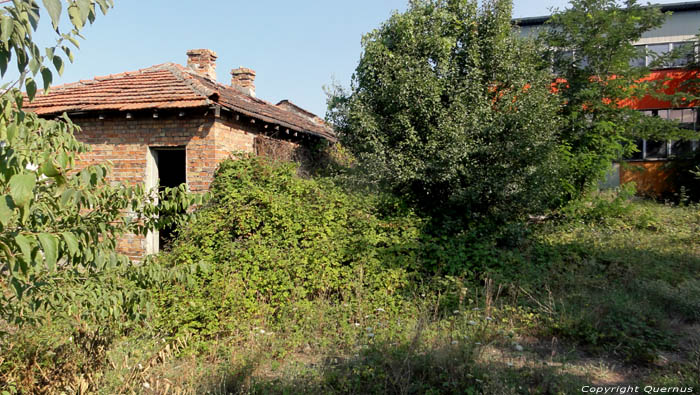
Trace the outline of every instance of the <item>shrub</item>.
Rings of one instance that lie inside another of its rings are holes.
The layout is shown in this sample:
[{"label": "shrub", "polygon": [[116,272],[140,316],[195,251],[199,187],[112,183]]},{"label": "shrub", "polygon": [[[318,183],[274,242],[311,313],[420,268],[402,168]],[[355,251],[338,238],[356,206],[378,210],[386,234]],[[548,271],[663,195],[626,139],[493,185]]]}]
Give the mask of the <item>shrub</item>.
[{"label": "shrub", "polygon": [[232,329],[244,318],[266,318],[272,321],[277,314],[298,302],[323,297],[340,303],[357,300],[388,310],[401,303],[400,294],[410,283],[419,266],[419,240],[422,221],[410,212],[396,212],[391,203],[377,197],[345,192],[327,179],[310,180],[297,177],[295,164],[275,162],[262,158],[246,156],[222,163],[211,187],[212,201],[187,228],[183,229],[171,252],[162,258],[170,265],[201,264],[212,269],[189,284],[173,284],[160,291],[160,301],[164,308],[163,325],[176,332],[191,329],[210,334],[226,328]]},{"label": "shrub", "polygon": [[569,221],[581,221],[585,223],[609,223],[616,220],[629,219],[634,208],[630,203],[630,199],[634,197],[636,191],[634,183],[628,183],[611,191],[605,192],[595,192],[583,197],[570,202],[560,210],[560,214]]}]

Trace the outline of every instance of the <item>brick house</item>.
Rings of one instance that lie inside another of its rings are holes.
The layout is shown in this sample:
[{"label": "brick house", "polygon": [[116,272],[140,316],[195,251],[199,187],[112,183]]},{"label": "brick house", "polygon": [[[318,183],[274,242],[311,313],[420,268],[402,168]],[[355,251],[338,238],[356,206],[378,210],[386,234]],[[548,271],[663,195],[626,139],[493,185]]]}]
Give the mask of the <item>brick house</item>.
[{"label": "brick house", "polygon": [[[113,165],[112,180],[128,183],[145,183],[146,187],[188,185],[191,191],[200,192],[208,189],[218,165],[234,151],[240,151],[261,154],[270,151],[271,146],[289,154],[324,140],[335,141],[332,131],[320,118],[286,100],[275,105],[255,97],[255,71],[246,68],[232,69],[230,86],[216,82],[216,53],[206,49],[188,50],[187,67],[172,63],[165,63],[136,71],[121,73],[54,87],[45,95],[38,94],[33,102],[25,104],[25,108],[47,118],[66,113],[83,129],[76,138],[92,147],[91,152],[81,156],[79,166],[111,161]],[[144,238],[133,234],[120,241],[120,251],[133,258],[140,258],[145,254],[158,252],[162,239],[155,233]]]}]

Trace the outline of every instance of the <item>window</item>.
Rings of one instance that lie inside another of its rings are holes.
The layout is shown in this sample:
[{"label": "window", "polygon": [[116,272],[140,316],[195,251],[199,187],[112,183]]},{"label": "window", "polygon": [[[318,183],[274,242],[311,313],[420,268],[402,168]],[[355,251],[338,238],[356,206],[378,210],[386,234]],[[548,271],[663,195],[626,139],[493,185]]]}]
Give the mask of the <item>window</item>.
[{"label": "window", "polygon": [[[630,60],[630,65],[634,67],[652,66],[663,67],[682,67],[694,61],[697,55],[696,44],[694,41],[688,41],[684,42],[680,42],[640,45],[634,46],[639,52],[639,57]],[[672,51],[677,51],[678,57],[670,62],[663,64],[654,64],[654,61],[658,58],[671,52]],[[646,57],[644,54],[646,51]]]},{"label": "window", "polygon": [[668,158],[668,141],[662,141],[646,140],[644,155],[644,159],[661,159]]},{"label": "window", "polygon": [[[684,140],[658,141],[641,139],[636,141],[637,151],[626,158],[628,160],[656,160],[667,159],[671,157],[689,154],[698,148],[698,141]],[[642,112],[648,116],[657,116],[663,119],[675,120],[680,123],[681,127],[693,130],[700,131],[700,120],[697,108],[693,109],[674,109],[646,110]]]},{"label": "window", "polygon": [[633,47],[637,50],[638,57],[634,58],[630,60],[630,66],[635,67],[642,67],[646,66],[645,51],[645,46],[643,45],[637,45]]},{"label": "window", "polygon": [[672,50],[677,52],[678,56],[674,61],[673,59],[671,66],[674,67],[682,67],[688,64],[693,62],[695,58],[695,42],[678,42],[676,43],[671,43]]},{"label": "window", "polygon": [[635,142],[636,146],[636,152],[632,153],[629,157],[626,158],[629,160],[643,160],[644,158],[644,139],[640,139]]},{"label": "window", "polygon": [[646,46],[647,52],[647,58],[646,56],[647,61],[646,65],[648,66],[652,65],[655,60],[659,57],[669,52],[670,45],[667,43],[662,44],[655,44]]},{"label": "window", "polygon": [[696,141],[681,140],[677,141],[671,141],[671,152],[676,156],[684,156],[689,154],[695,150]]}]

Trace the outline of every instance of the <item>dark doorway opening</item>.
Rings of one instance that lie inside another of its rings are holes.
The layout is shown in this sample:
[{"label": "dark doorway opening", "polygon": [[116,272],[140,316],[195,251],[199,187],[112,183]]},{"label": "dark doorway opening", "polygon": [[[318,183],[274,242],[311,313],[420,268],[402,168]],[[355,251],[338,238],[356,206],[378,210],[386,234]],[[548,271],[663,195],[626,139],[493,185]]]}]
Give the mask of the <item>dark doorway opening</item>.
[{"label": "dark doorway opening", "polygon": [[[156,162],[158,172],[159,192],[166,188],[174,188],[186,183],[186,152],[185,147],[176,147],[172,148],[154,148],[152,149]],[[162,227],[159,231],[159,250],[168,249],[175,235],[175,225]]]}]

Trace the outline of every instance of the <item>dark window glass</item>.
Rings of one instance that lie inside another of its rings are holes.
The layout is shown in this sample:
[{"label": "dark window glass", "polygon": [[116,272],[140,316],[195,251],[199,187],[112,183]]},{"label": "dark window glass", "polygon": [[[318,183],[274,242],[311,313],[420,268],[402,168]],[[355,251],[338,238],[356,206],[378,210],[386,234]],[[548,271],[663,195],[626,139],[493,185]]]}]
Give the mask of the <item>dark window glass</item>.
[{"label": "dark window glass", "polygon": [[640,139],[636,141],[635,142],[635,143],[637,151],[627,156],[625,159],[632,160],[639,160],[643,159],[643,141],[644,140]]},{"label": "dark window glass", "polygon": [[573,51],[566,51],[560,50],[555,52],[554,56],[553,69],[554,74],[563,74],[565,71],[571,64],[573,60]]},{"label": "dark window glass", "polygon": [[650,53],[647,57],[647,65],[651,64],[654,60],[660,56],[669,52],[669,44],[654,44],[652,45],[648,45],[647,48]]},{"label": "dark window glass", "polygon": [[645,62],[645,54],[644,56],[645,46],[643,45],[638,45],[634,47],[638,51],[638,56],[630,60],[630,66],[635,67],[643,67],[646,65]]},{"label": "dark window glass", "polygon": [[587,67],[589,64],[588,58],[584,56],[585,57],[579,58],[577,58],[577,63],[578,67],[583,68]]},{"label": "dark window glass", "polygon": [[660,159],[668,157],[667,148],[667,141],[657,141],[647,140],[646,145],[646,155],[645,159]]},{"label": "dark window glass", "polygon": [[693,151],[693,142],[688,140],[680,140],[671,142],[672,147],[671,148],[671,152],[673,156],[685,156],[689,154]]},{"label": "dark window glass", "polygon": [[673,43],[673,52],[679,56],[674,60],[673,59],[671,66],[676,67],[681,67],[693,62],[695,57],[695,46],[693,42],[679,42],[677,43]]}]

